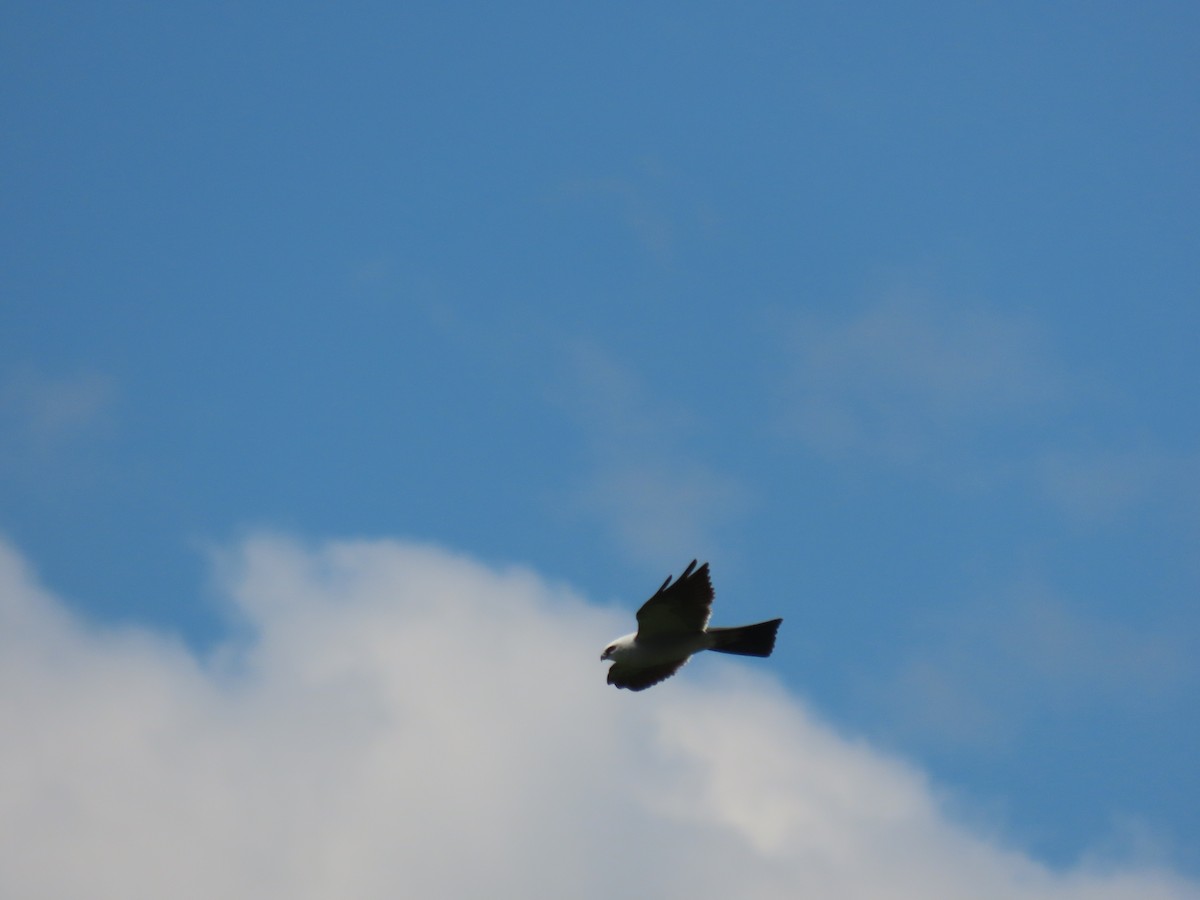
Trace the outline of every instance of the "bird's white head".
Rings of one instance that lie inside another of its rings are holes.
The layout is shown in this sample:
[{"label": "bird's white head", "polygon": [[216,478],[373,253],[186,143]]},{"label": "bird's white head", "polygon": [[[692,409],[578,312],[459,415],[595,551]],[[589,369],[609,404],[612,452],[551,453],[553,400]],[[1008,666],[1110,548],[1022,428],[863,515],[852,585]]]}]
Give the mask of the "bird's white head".
[{"label": "bird's white head", "polygon": [[623,636],[611,642],[605,649],[601,656],[601,661],[619,661],[622,656],[633,647],[634,642],[636,638],[636,633]]}]

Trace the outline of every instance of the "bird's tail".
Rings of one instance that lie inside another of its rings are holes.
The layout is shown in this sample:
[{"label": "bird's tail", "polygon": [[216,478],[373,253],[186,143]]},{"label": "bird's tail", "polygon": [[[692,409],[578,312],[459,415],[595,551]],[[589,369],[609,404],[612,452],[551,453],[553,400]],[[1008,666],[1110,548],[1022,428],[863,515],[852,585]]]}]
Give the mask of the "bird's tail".
[{"label": "bird's tail", "polygon": [[707,629],[707,633],[713,636],[714,642],[710,649],[720,652],[747,656],[764,657],[770,656],[774,648],[777,631],[783,619],[775,619],[757,624],[738,627],[716,627]]}]

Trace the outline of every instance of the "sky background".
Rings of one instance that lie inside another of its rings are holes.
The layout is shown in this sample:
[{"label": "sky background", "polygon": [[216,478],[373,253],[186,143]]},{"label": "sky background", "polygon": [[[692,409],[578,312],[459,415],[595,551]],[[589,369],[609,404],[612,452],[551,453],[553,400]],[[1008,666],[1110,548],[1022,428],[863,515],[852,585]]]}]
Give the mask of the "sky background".
[{"label": "sky background", "polygon": [[[877,896],[881,885],[1003,896],[1196,896],[1200,877],[1200,412],[1200,8],[1191,3],[932,4],[657,3],[586,8],[554,3],[15,4],[0,12],[0,230],[0,602],[8,740],[3,832],[42,837],[79,862],[80,883],[129,885],[126,859],[152,897],[163,893],[135,850],[148,834],[169,834],[224,877],[196,895],[384,895],[409,866],[422,867],[426,896],[488,895],[438,865],[471,819],[490,883],[520,885],[556,839],[562,876],[599,887],[624,865],[658,879],[664,862],[708,852],[715,868],[693,885],[661,882],[660,895],[719,889],[721,864],[764,864],[757,895]],[[704,658],[645,695],[608,689],[598,654],[660,582],[696,557],[712,562],[718,625],[785,617],[770,663]],[[17,893],[78,897],[45,853],[9,842]],[[253,840],[223,843],[225,821],[261,822]],[[518,789],[531,755],[554,781]],[[278,799],[339,777],[293,810]],[[109,747],[111,755],[46,752],[62,744]],[[828,783],[848,786],[832,807],[811,792]],[[88,786],[129,778],[127,799]],[[513,833],[511,852],[485,850],[496,831]],[[478,783],[464,800],[454,781],[466,769]],[[423,832],[431,809],[460,813]],[[128,805],[125,829],[102,825]]]}]

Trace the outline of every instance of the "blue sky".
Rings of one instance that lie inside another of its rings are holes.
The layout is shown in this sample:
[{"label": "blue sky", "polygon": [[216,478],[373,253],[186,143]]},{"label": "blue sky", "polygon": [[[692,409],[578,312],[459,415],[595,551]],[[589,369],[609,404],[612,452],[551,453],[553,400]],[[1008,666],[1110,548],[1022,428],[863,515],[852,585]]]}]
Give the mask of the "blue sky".
[{"label": "blue sky", "polygon": [[[711,560],[721,622],[785,616],[776,656],[759,668],[835,733],[922,772],[950,817],[1058,872],[1092,860],[1200,876],[1197,692],[1200,687],[1200,490],[1198,190],[1200,12],[1190,3],[1102,4],[657,4],[584,10],[557,4],[110,4],[68,9],[13,2],[0,29],[4,265],[0,272],[0,526],[21,595],[47,596],[93,627],[180,641],[203,667],[227,650],[245,614],[215,559],[247,553],[268,532],[319,557],[327,541],[386,538],[505,571],[515,564],[593,606],[628,611],[693,557]],[[603,633],[582,634],[588,676],[603,686]],[[738,670],[699,660],[678,681]],[[654,692],[690,702],[673,680]]]}]

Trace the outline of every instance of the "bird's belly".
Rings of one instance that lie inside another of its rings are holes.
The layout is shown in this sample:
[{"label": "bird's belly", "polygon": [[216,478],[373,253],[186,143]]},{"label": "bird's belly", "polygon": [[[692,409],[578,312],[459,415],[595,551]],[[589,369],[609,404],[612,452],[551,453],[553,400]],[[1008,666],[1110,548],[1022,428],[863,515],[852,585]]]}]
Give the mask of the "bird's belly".
[{"label": "bird's belly", "polygon": [[624,661],[637,666],[651,666],[679,660],[710,646],[708,636],[702,632],[691,634],[674,635],[647,640],[639,639],[629,648]]}]

